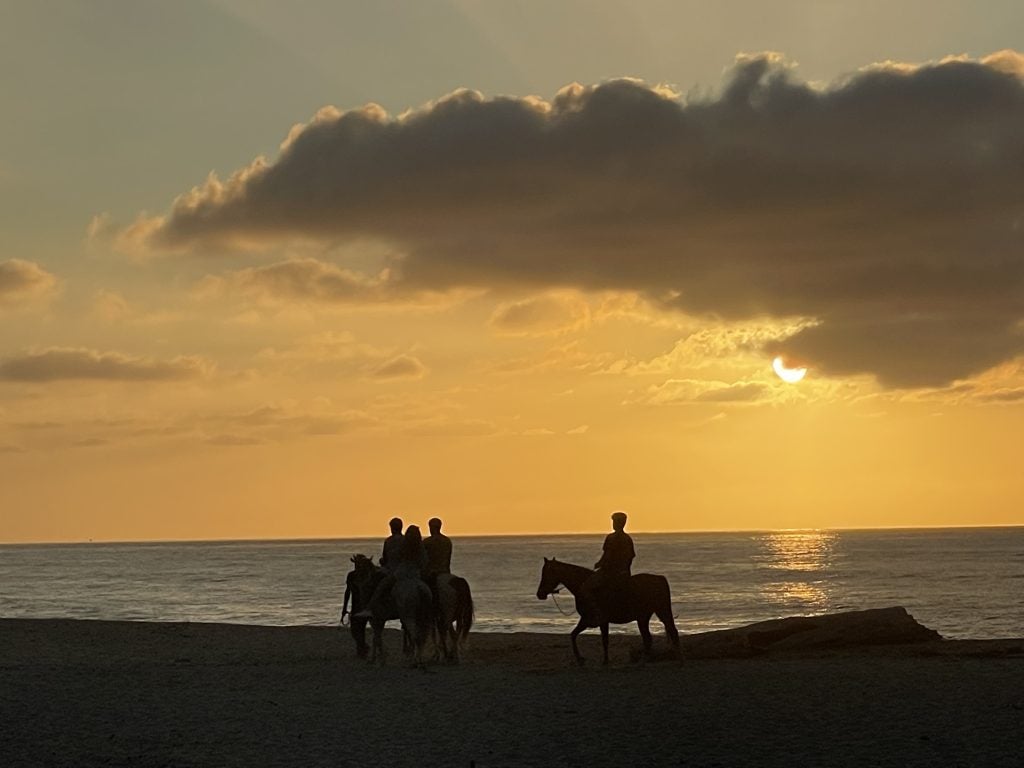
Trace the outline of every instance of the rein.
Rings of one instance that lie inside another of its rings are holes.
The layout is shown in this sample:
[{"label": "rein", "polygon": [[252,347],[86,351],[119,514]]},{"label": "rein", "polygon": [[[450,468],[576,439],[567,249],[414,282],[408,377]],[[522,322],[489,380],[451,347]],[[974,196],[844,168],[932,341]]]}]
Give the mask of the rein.
[{"label": "rein", "polygon": [[565,616],[570,616],[573,614],[567,612],[562,609],[558,601],[557,596],[561,589],[557,589],[550,592],[554,603],[561,614]]}]

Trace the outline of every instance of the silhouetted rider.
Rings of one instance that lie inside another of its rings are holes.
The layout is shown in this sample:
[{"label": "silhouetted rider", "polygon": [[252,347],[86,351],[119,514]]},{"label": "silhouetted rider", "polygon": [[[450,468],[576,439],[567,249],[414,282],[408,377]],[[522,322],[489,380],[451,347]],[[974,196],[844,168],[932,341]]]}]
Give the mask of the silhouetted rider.
[{"label": "silhouetted rider", "polygon": [[386,575],[377,585],[372,595],[360,611],[354,611],[351,615],[353,619],[363,620],[372,618],[374,612],[382,608],[394,585],[395,579],[394,571],[402,560],[405,543],[402,531],[403,521],[396,517],[389,520],[389,528],[391,533],[384,541],[382,553],[379,559],[379,564]]},{"label": "silhouetted rider", "polygon": [[635,550],[632,538],[624,530],[627,520],[627,514],[620,511],[612,514],[613,532],[607,535],[603,545],[603,552],[601,557],[594,567],[599,573],[604,573],[606,577],[625,576],[631,575],[631,564],[635,557]]},{"label": "silhouetted rider", "polygon": [[425,580],[431,591],[435,610],[438,606],[439,595],[438,590],[438,576],[451,573],[452,543],[450,538],[441,533],[442,521],[435,516],[428,521],[430,536],[423,540],[423,544],[427,557]]},{"label": "silhouetted rider", "polygon": [[442,522],[439,518],[433,517],[427,522],[431,534],[422,542],[428,558],[426,574],[429,581],[433,582],[439,574],[449,574],[451,570],[451,561],[453,549],[451,539],[445,535],[441,533]]},{"label": "silhouetted rider", "polygon": [[626,513],[619,511],[611,515],[613,530],[605,539],[601,558],[595,564],[596,572],[584,582],[583,593],[588,603],[596,609],[599,601],[608,592],[609,588],[624,584],[631,575],[631,565],[635,557],[635,550],[632,538],[624,530],[627,519]]},{"label": "silhouetted rider", "polygon": [[382,554],[378,563],[389,571],[393,570],[399,559],[404,537],[402,533],[403,522],[400,518],[394,517],[389,522],[389,526],[391,533],[389,537],[384,541]]}]

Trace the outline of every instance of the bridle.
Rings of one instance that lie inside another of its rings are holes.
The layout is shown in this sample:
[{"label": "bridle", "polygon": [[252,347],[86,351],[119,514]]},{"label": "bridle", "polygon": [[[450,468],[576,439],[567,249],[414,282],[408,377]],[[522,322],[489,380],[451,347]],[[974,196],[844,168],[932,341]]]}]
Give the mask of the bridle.
[{"label": "bridle", "polygon": [[549,591],[548,593],[552,598],[553,602],[560,613],[564,616],[571,616],[572,614],[562,609],[558,601],[557,596],[561,591],[561,587],[558,587]]}]

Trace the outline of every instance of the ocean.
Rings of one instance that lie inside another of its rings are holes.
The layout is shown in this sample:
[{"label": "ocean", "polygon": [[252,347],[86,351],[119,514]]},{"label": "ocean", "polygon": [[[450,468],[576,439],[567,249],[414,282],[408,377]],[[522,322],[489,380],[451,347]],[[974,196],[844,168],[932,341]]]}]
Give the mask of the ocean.
[{"label": "ocean", "polygon": [[[901,605],[923,623],[950,638],[1024,637],[1024,527],[992,528],[777,531],[753,532],[633,534],[637,551],[634,572],[663,573],[670,582],[677,625],[683,633],[728,628],[779,617]],[[332,540],[20,545],[0,545],[0,617],[216,622],[270,625],[337,625],[351,554],[379,554],[381,539]],[[599,557],[603,535],[464,537],[454,536],[453,571],[470,580],[477,612],[476,631],[567,632],[576,622],[570,594],[540,601],[535,597],[543,556],[589,565]]]}]

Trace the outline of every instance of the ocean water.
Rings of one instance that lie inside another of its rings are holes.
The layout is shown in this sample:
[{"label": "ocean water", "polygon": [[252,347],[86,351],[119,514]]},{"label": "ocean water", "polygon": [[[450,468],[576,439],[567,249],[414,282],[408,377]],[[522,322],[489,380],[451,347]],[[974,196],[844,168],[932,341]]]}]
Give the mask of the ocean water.
[{"label": "ocean water", "polygon": [[[918,620],[949,638],[1024,637],[1024,527],[1006,528],[633,534],[638,555],[633,572],[657,572],[669,578],[677,624],[683,633],[734,627],[765,619],[903,604]],[[332,625],[338,622],[349,558],[355,552],[379,555],[381,540],[350,540],[141,543],[0,546],[0,616],[219,622],[273,625]],[[543,556],[591,566],[600,554],[602,535],[454,538],[453,571],[468,578],[475,598],[478,631],[565,632],[576,623],[570,595],[540,601],[535,597]]]}]

